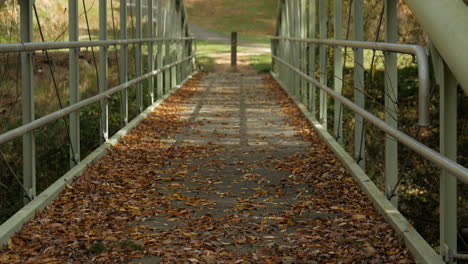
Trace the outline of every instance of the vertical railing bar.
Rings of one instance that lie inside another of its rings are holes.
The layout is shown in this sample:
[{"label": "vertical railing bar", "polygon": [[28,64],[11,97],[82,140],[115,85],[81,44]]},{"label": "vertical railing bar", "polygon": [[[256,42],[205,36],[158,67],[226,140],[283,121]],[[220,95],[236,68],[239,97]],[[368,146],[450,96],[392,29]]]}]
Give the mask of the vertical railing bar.
[{"label": "vertical railing bar", "polygon": [[[343,82],[343,58],[342,47],[334,47],[334,89],[337,93],[342,94]],[[335,99],[334,102],[334,133],[335,137],[340,144],[342,144],[343,137],[342,136],[342,126],[343,122],[342,118],[343,114],[343,110],[340,102]],[[342,38],[342,12],[342,0],[335,0],[334,5],[334,38],[337,40]]]},{"label": "vertical railing bar", "polygon": [[[178,36],[181,37],[182,37],[183,30],[184,26],[183,11],[183,1],[180,1],[180,5],[179,3],[180,9],[179,21]],[[179,48],[178,53],[179,55],[178,60],[180,60],[183,56],[184,55],[183,52],[184,42],[180,41],[179,42]],[[179,86],[183,79],[183,64],[179,64],[179,72],[178,76],[179,76],[178,84]]]},{"label": "vertical railing bar", "polygon": [[[34,99],[33,66],[33,60],[32,62],[33,52],[21,52],[21,67],[22,103],[22,122],[24,126],[35,119]],[[25,204],[29,202],[29,198],[34,198],[36,195],[36,160],[34,132],[31,132],[23,136],[22,148],[23,154],[23,182],[24,188],[30,192],[25,194],[24,202]],[[33,33],[32,10],[33,0],[20,0],[20,25],[21,41],[22,43],[33,42]]]},{"label": "vertical railing bar", "polygon": [[[300,0],[292,0],[294,1],[294,5],[293,9],[294,13],[293,17],[294,21],[293,27],[294,31],[294,36],[297,38],[301,37],[300,36]],[[294,44],[295,53],[294,56],[294,65],[295,67],[300,69],[300,43],[295,41]],[[294,87],[294,94],[296,98],[296,99],[300,101],[300,87],[301,79],[297,73],[294,73],[295,78]]]},{"label": "vertical railing bar", "polygon": [[[327,0],[320,0],[319,5],[320,37],[322,39],[327,39]],[[324,91],[320,90],[319,119],[325,129],[328,127],[327,121],[327,95]],[[327,85],[326,50],[326,45],[319,45],[320,55],[320,81],[323,85]]]},{"label": "vertical railing bar", "polygon": [[[286,1],[287,5],[287,16],[288,28],[287,32],[289,37],[293,37],[292,18],[292,13],[291,9],[292,1]],[[288,58],[288,63],[293,64],[294,50],[292,41],[288,41],[287,48],[288,52],[286,57]],[[289,68],[287,73],[288,83],[288,89],[291,93],[293,91],[294,83],[294,72],[290,69]]]},{"label": "vertical railing bar", "polygon": [[[172,0],[171,13],[171,37],[177,37],[177,17],[178,13],[176,9],[176,0]],[[176,78],[177,73],[176,70],[177,68],[178,67],[174,66],[170,68],[171,74],[171,86],[170,88],[171,90],[175,88],[177,84],[177,76]],[[171,41],[171,46],[172,50],[170,53],[170,63],[172,63],[176,61],[176,59],[177,41]]]},{"label": "vertical railing bar", "polygon": [[[397,54],[386,52],[385,57],[385,121],[394,128],[398,128],[398,83],[397,60]],[[394,187],[398,184],[398,143],[394,138],[387,134],[385,140],[385,191],[387,196],[394,190],[391,195],[393,196],[390,200],[395,207],[398,207],[398,202],[397,189],[399,189]],[[398,40],[398,18],[397,16],[398,0],[385,0],[385,41],[388,43],[396,43]]]},{"label": "vertical railing bar", "polygon": [[[99,91],[101,93],[107,90],[108,64],[107,57],[108,47],[106,46],[100,48],[99,53]],[[100,117],[100,140],[101,144],[107,141],[109,136],[108,133],[108,102],[106,98],[100,101],[101,116]],[[107,0],[99,0],[99,36],[100,40],[107,40]]]},{"label": "vertical railing bar", "polygon": [[[153,38],[153,0],[147,0],[147,37],[149,38]],[[148,79],[148,85],[149,105],[153,104],[155,100],[154,95],[154,77],[152,77]],[[150,42],[148,42],[148,68],[149,72],[154,70],[153,57],[153,47],[154,43]]]},{"label": "vertical railing bar", "polygon": [[[184,30],[185,26],[184,14],[183,11],[184,10],[183,1],[180,1],[180,19],[179,36],[182,37],[183,35]],[[184,78],[184,69],[185,63],[183,63],[179,65],[179,74],[180,82],[178,82],[178,85],[180,85],[181,81],[186,78]],[[183,42],[179,42],[179,58],[180,58],[184,57],[185,43],[185,41],[181,41]]]},{"label": "vertical railing bar", "polygon": [[[157,9],[158,13],[157,18],[157,36],[158,38],[163,37],[164,29],[164,14],[162,6],[162,0],[156,0],[157,2]],[[159,41],[157,44],[157,49],[156,68],[159,69],[162,67],[163,63],[163,53],[162,55],[163,49],[162,50],[163,45],[163,41]],[[164,79],[163,74],[161,74],[157,76],[157,95],[158,99],[161,98],[164,93],[163,91],[164,83]]]},{"label": "vertical railing bar", "polygon": [[[170,25],[169,19],[170,13],[169,15],[170,6],[169,8],[170,0],[166,0],[165,2],[165,6],[164,13],[165,13],[164,18],[164,37],[170,37],[170,31],[169,33]],[[164,88],[164,93],[165,95],[169,88],[169,91],[171,86],[170,81],[170,69],[166,69],[164,72],[164,83],[165,81]],[[163,65],[166,65],[170,63],[169,57],[170,49],[170,42],[168,41],[164,41],[165,47]]]},{"label": "vertical railing bar", "polygon": [[[119,77],[120,75],[120,84],[126,83],[128,80],[128,45],[120,45],[120,63],[119,68],[120,72]],[[120,37],[124,40],[128,38],[127,23],[127,11],[126,0],[120,0]],[[128,124],[128,89],[121,90],[120,114],[121,126],[124,126]]]},{"label": "vertical railing bar", "polygon": [[[301,38],[306,38],[306,24],[307,26],[306,19],[306,11],[307,0],[301,0]],[[301,68],[302,72],[307,72],[306,67],[307,58],[306,53],[306,47],[307,43],[303,42],[300,43],[301,47],[301,54],[300,58],[301,62]],[[301,87],[301,98],[302,98],[301,102],[305,104],[309,103],[308,102],[306,94],[307,81],[303,80],[305,79],[300,78],[301,82],[302,80]]]},{"label": "vertical railing bar", "polygon": [[[280,0],[281,4],[281,12],[280,31],[278,35],[283,36],[285,35],[285,27],[286,23],[285,18],[286,20],[285,9],[285,5],[282,0]],[[278,44],[279,48],[278,49],[279,57],[284,57],[286,42],[285,40],[278,40]],[[285,67],[282,66],[284,65],[278,64],[279,75],[281,79],[281,80],[285,81]]]},{"label": "vertical railing bar", "polygon": [[[69,74],[70,96],[70,104],[74,104],[80,102],[79,75],[79,49],[69,49]],[[70,163],[71,167],[75,167],[76,163],[80,161],[80,126],[79,111],[70,114],[70,138],[71,142],[70,151]],[[69,41],[79,41],[78,12],[78,1],[74,0],[68,0],[69,24]]]},{"label": "vertical railing bar", "polygon": [[[294,0],[294,7],[293,9],[294,13],[293,20],[294,18],[294,23],[293,27],[294,31],[294,36],[296,37],[300,37],[300,0]],[[300,100],[300,92],[301,80],[300,76],[296,73],[294,71],[294,93],[297,99]],[[295,67],[300,68],[300,42],[293,42],[295,52],[294,57],[294,63]]]},{"label": "vertical railing bar", "polygon": [[[143,0],[136,0],[136,38],[141,40],[142,36],[142,10],[141,1]],[[136,76],[139,77],[142,75],[142,45],[141,43],[137,43],[136,48],[136,61],[135,59],[136,67]],[[142,82],[138,82],[136,90],[137,112],[140,113],[143,111],[143,97]]]},{"label": "vertical railing bar", "polygon": [[[431,44],[431,52],[434,69],[435,80],[439,86],[440,92],[440,153],[450,159],[456,161],[457,157],[457,82],[436,48]],[[457,179],[445,170],[442,169],[440,179],[440,252],[446,263],[453,264],[457,262],[453,260],[453,256],[457,251]]]},{"label": "vertical railing bar", "polygon": [[[309,8],[310,8],[309,13],[310,18],[309,25],[310,26],[309,35],[310,38],[316,38],[316,4],[317,4],[316,0],[311,0]],[[309,70],[310,74],[314,79],[315,77],[316,57],[316,44],[312,43],[310,43],[310,55]],[[309,106],[310,104],[310,109],[314,117],[316,118],[316,88],[314,84],[310,84],[310,101]]]},{"label": "vertical railing bar", "polygon": [[[354,100],[356,104],[365,109],[365,99],[363,91],[365,90],[364,83],[364,70],[363,49],[354,49],[354,55],[355,59],[354,68],[354,84],[355,88],[354,95]],[[355,114],[355,155],[356,161],[364,170],[365,166],[365,139],[364,120],[362,116]],[[357,41],[364,41],[363,16],[363,0],[354,0],[354,39]]]},{"label": "vertical railing bar", "polygon": [[[181,27],[181,17],[180,0],[179,2],[179,10],[175,9],[176,16],[174,16],[176,28],[175,26],[175,35],[177,38],[180,37]],[[179,85],[180,77],[180,64],[178,64],[178,65],[174,67],[175,75],[175,86]],[[174,61],[178,61],[180,57],[180,46],[181,42],[179,41],[174,41],[176,49],[175,52],[175,57]]]}]

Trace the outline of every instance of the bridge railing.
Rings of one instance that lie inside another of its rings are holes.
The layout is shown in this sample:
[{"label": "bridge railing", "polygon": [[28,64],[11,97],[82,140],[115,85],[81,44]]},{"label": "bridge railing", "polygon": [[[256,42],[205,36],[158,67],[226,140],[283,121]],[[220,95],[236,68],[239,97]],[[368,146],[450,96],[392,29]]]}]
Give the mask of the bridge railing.
[{"label": "bridge railing", "polygon": [[[289,94],[299,105],[320,133],[328,142],[357,179],[386,218],[400,232],[417,259],[424,263],[453,263],[458,259],[468,259],[467,255],[458,251],[457,240],[460,236],[457,227],[457,181],[468,184],[468,170],[456,162],[457,82],[444,64],[443,59],[434,47],[431,47],[431,59],[433,63],[434,73],[432,77],[425,47],[398,43],[397,0],[386,0],[382,14],[385,18],[385,42],[364,42],[364,31],[363,0],[350,1],[347,35],[343,40],[343,0],[333,1],[333,11],[327,6],[327,0],[280,0],[276,33],[271,42],[273,67],[272,74]],[[403,223],[409,224],[400,213],[392,213],[398,206],[398,191],[401,187],[402,178],[406,177],[407,163],[399,161],[399,145],[403,145],[441,169],[440,182],[440,246],[437,253],[415,230],[413,235]],[[417,95],[418,129],[415,137],[410,136],[399,130],[398,75],[397,54],[410,54],[417,63],[419,88]],[[385,147],[379,148],[384,152],[383,181],[369,187],[366,162],[378,161],[366,156],[366,132],[368,128],[367,124],[371,124],[385,133]],[[430,102],[434,88],[430,83],[434,77],[440,88],[440,153],[428,147],[416,139],[422,129],[431,125],[429,114]],[[383,83],[371,85],[382,88],[384,102],[381,114],[367,108],[366,98],[371,97],[367,82],[372,81],[376,51],[381,51],[385,59],[383,65]],[[347,110],[351,110],[354,116],[348,119],[354,132],[354,142],[345,141],[343,120]],[[373,54],[370,66],[366,65],[364,50],[371,50]],[[349,27],[352,15],[354,41],[348,40]],[[329,34],[330,24],[333,24],[333,39],[329,39]],[[353,82],[347,82],[351,70]],[[349,154],[345,152],[351,147],[355,149]],[[366,74],[366,67],[370,67],[370,73]],[[350,57],[351,65],[345,62]],[[381,186],[381,190],[377,191],[376,185]],[[377,197],[386,197],[386,202]],[[333,21],[328,21],[330,13]],[[393,209],[387,206],[389,201]],[[349,93],[349,85],[353,93]]]},{"label": "bridge railing", "polygon": [[[78,1],[70,0],[68,6],[69,42],[33,42],[33,10],[37,17],[36,7],[33,0],[21,0],[20,5],[20,19],[21,43],[11,44],[0,44],[0,53],[17,52],[21,54],[22,120],[24,125],[0,135],[0,146],[22,136],[23,154],[23,171],[21,184],[24,191],[25,203],[34,200],[37,194],[35,139],[34,131],[58,119],[69,118],[68,135],[70,139],[70,163],[72,169],[81,162],[80,144],[80,130],[85,128],[80,128],[80,109],[99,102],[100,136],[101,145],[110,139],[109,124],[109,108],[108,99],[113,95],[120,95],[120,110],[121,128],[130,123],[129,116],[129,89],[136,89],[136,98],[130,98],[136,101],[136,114],[144,112],[144,105],[149,105],[148,109],[183,83],[195,72],[195,59],[194,38],[190,36],[186,11],[182,0],[133,0],[135,11],[135,38],[128,38],[128,27],[127,0],[120,0],[120,39],[108,39],[108,8],[106,0],[99,0],[99,40],[95,40],[83,41],[79,40]],[[49,60],[48,50],[67,49],[69,53],[69,105],[37,119],[35,118],[34,73],[34,52],[43,51]],[[81,100],[79,58],[81,49],[99,47],[99,60],[95,60],[97,79],[92,81],[96,81],[99,91],[97,95]],[[120,55],[118,66],[119,86],[109,87],[109,48],[115,48]],[[2,226],[0,231],[0,244],[4,244],[7,235],[11,235],[11,226]],[[130,58],[135,62],[134,77],[130,79],[129,62]],[[143,1],[149,6],[157,6],[154,8],[146,8],[147,12],[142,12]],[[134,52],[128,52],[132,44]],[[153,17],[155,9],[157,14]],[[146,24],[142,23],[145,18]],[[147,62],[143,61],[146,56]]]}]

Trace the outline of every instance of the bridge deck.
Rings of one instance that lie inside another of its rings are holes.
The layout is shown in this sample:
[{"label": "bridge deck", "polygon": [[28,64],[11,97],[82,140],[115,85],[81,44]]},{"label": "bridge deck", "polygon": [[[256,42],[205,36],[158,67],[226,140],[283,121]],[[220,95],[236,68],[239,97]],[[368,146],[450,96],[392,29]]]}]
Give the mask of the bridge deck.
[{"label": "bridge deck", "polygon": [[0,262],[49,263],[160,263],[413,263],[412,258],[392,229],[373,209],[369,201],[340,164],[270,77],[243,73],[215,73],[196,77],[172,96],[134,131],[64,191],[58,200],[41,213],[13,238],[8,250],[0,255]]}]

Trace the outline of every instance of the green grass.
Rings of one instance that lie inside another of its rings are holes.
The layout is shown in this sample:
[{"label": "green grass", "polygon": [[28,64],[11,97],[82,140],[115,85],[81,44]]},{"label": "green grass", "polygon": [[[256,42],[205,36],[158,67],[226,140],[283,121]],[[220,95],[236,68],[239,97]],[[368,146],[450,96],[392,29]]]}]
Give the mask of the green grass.
[{"label": "green grass", "polygon": [[257,70],[257,72],[262,73],[267,73],[271,71],[271,62],[272,60],[270,54],[262,54],[260,55],[252,55],[248,57],[251,64],[253,68]]},{"label": "green grass", "polygon": [[216,32],[228,35],[233,31],[239,32],[239,39],[242,40],[257,43],[270,43],[266,35],[272,35],[276,24],[277,4],[277,0],[211,0],[209,1],[187,1],[187,9],[189,16],[190,22]]},{"label": "green grass", "polygon": [[[198,62],[202,67],[204,71],[209,72],[214,70],[215,59],[209,55],[215,54],[230,53],[231,51],[229,45],[221,44],[213,42],[206,41],[202,41],[198,40],[197,43],[197,58]],[[247,49],[239,46],[238,51],[241,52]]]},{"label": "green grass", "polygon": [[270,45],[270,43],[271,35],[255,34],[240,34],[239,36],[239,40],[243,42],[253,43],[258,44]]}]

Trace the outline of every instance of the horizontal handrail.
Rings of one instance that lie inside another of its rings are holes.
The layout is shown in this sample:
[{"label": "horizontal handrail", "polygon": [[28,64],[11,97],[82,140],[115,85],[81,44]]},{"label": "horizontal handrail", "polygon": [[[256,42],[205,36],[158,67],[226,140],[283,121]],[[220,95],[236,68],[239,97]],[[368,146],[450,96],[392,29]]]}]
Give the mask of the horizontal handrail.
[{"label": "horizontal handrail", "polygon": [[194,37],[184,37],[182,38],[155,38],[133,39],[121,40],[123,39],[113,40],[106,40],[84,41],[57,42],[34,42],[24,43],[4,44],[0,44],[0,53],[19,52],[29,52],[42,50],[65,49],[81,48],[92,47],[104,47],[116,45],[125,45],[147,43],[153,42],[170,41],[179,41],[194,40]]},{"label": "horizontal handrail", "polygon": [[183,59],[167,65],[161,68],[147,73],[139,77],[127,82],[120,85],[114,87],[104,92],[76,103],[35,120],[27,124],[14,129],[0,135],[0,145],[19,137],[24,135],[32,131],[48,124],[54,121],[66,116],[73,112],[77,111],[91,104],[96,103],[118,92],[147,79],[151,77],[155,76],[159,74],[163,71],[195,57],[196,55],[194,54],[190,56]]},{"label": "horizontal handrail", "polygon": [[321,83],[275,55],[272,55],[272,58],[286,66],[298,74],[306,80],[312,83],[332,97],[340,102],[379,128],[386,133],[390,135],[398,141],[435,164],[439,167],[446,170],[455,176],[460,180],[468,184],[468,169],[429,148],[413,138],[389,125],[385,122],[359,106],[350,100],[336,92],[332,89]]},{"label": "horizontal handrail", "polygon": [[404,54],[411,54],[416,56],[418,67],[419,86],[418,95],[418,126],[429,126],[430,87],[430,71],[428,59],[425,50],[422,46],[409,44],[400,44],[380,42],[353,41],[347,40],[312,39],[293,38],[285,37],[270,37],[274,40],[284,40],[295,41],[327,45],[337,47],[347,47],[363,49],[371,49],[375,50],[396,52]]}]

